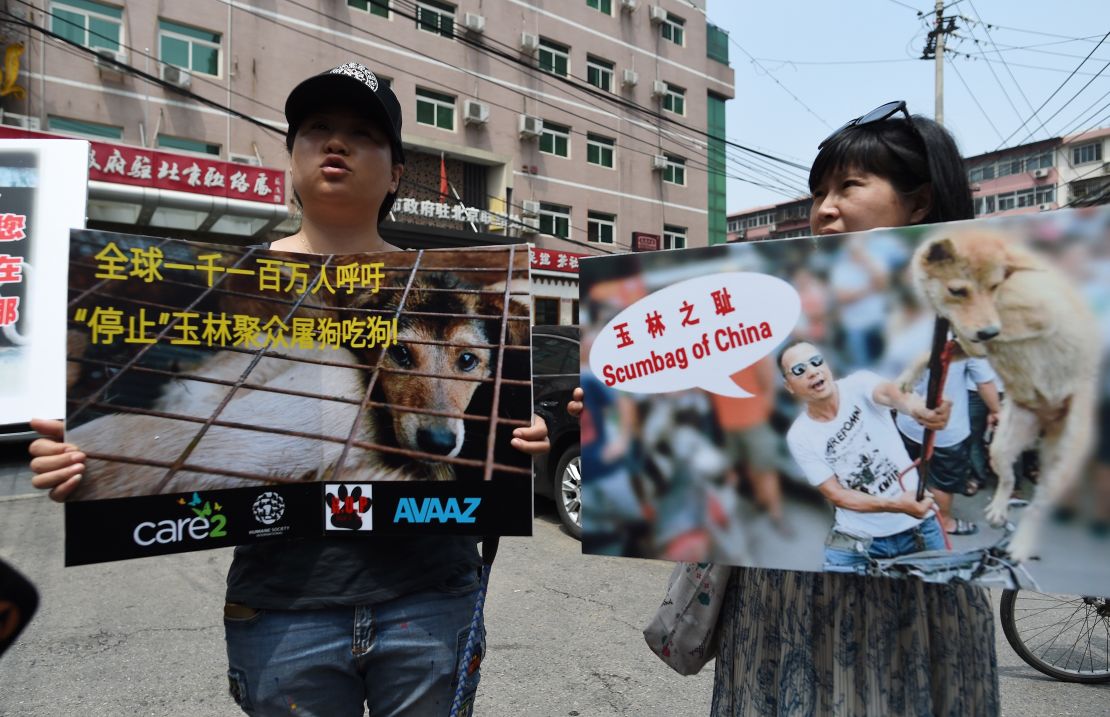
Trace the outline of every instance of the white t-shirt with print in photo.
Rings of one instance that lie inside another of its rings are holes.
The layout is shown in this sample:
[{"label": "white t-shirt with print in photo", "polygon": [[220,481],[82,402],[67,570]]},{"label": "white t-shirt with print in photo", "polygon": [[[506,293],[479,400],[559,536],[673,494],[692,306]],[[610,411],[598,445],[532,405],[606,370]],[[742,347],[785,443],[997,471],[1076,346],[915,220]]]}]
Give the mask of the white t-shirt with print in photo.
[{"label": "white t-shirt with print in photo", "polygon": [[[911,469],[899,483],[898,475],[913,463],[907,453],[889,408],[873,401],[873,391],[884,379],[868,371],[859,371],[835,382],[840,396],[837,416],[832,421],[817,421],[804,412],[796,419],[787,434],[787,442],[792,455],[812,485],[819,486],[834,475],[842,486],[878,497],[895,498],[904,491],[915,492],[918,484],[918,472]],[[837,527],[851,534],[884,537],[905,531],[919,524],[921,519],[898,512],[864,513],[836,507],[835,518]]]}]

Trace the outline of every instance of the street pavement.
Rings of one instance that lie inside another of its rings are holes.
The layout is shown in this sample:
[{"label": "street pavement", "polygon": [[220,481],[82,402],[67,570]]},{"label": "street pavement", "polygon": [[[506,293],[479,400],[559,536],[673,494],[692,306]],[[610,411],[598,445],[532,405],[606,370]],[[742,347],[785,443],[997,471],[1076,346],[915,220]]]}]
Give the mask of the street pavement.
[{"label": "street pavement", "polygon": [[[30,495],[26,474],[16,458],[0,464],[0,555],[35,581],[44,600],[39,613],[19,642],[0,661],[0,716],[22,717],[122,715],[231,717],[240,713],[227,695],[221,617],[224,577],[232,553],[220,550],[72,568],[62,568],[62,509],[41,495]],[[561,531],[550,503],[539,500],[534,537],[502,539],[487,605],[488,655],[483,665],[477,713],[485,717],[707,716],[712,691],[712,664],[695,677],[682,677],[670,671],[645,647],[640,630],[660,601],[671,565],[660,562],[581,556],[578,543]],[[1026,667],[1006,644],[999,628],[999,655],[1004,713],[1007,717],[1108,714],[1110,688],[1060,684]]]}]

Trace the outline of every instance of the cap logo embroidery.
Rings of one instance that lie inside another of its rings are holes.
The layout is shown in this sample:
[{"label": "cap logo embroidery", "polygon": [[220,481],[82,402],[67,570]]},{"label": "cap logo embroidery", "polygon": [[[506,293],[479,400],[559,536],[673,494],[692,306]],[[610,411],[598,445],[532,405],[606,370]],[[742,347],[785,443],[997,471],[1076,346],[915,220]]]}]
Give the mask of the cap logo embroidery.
[{"label": "cap logo embroidery", "polygon": [[367,86],[373,91],[377,92],[378,88],[378,81],[374,73],[364,66],[358,63],[346,63],[331,70],[329,74],[340,74],[352,77],[360,81]]}]

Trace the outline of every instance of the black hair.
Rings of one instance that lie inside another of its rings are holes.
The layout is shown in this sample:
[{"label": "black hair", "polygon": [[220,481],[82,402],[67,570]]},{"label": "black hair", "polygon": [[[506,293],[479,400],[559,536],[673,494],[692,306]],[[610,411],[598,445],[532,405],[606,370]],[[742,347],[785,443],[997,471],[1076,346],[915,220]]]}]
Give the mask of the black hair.
[{"label": "black hair", "polygon": [[[388,193],[379,209],[377,221],[379,225],[385,220],[392,208],[397,196],[397,192]],[[290,124],[287,129],[286,136],[286,145],[287,151],[291,156],[295,138],[300,125]],[[391,144],[391,165],[400,164],[404,164],[400,157],[397,147]],[[300,197],[295,188],[292,188],[292,195],[297,207],[303,209],[303,205]],[[400,180],[398,183],[398,192],[400,185]]]},{"label": "black hair", "polygon": [[915,114],[911,123],[902,117],[848,127],[835,136],[820,150],[810,170],[809,187],[812,193],[831,172],[855,168],[886,178],[900,194],[909,195],[927,186],[931,188],[931,208],[921,223],[934,223],[974,218],[974,207],[965,164],[954,139],[947,130],[932,120]]}]

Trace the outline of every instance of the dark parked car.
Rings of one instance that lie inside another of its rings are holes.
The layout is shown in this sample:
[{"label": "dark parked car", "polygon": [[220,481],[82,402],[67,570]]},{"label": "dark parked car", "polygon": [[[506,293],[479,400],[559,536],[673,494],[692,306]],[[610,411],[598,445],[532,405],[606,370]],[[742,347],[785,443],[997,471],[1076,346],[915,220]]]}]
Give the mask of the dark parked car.
[{"label": "dark parked car", "polygon": [[551,449],[549,453],[534,459],[534,490],[537,494],[554,499],[559,517],[569,533],[577,538],[581,539],[581,471],[579,421],[567,413],[566,407],[579,383],[579,330],[577,326],[534,326],[532,330],[533,396],[535,411],[544,418],[548,426]]}]

